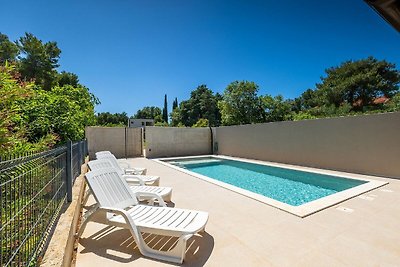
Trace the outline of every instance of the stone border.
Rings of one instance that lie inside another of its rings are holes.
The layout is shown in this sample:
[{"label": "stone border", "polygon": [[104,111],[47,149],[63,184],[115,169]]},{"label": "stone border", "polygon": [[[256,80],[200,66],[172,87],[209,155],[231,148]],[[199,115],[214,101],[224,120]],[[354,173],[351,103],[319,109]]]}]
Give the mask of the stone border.
[{"label": "stone border", "polygon": [[72,190],[72,202],[68,204],[66,209],[60,216],[42,261],[41,266],[50,267],[58,266],[56,267],[72,266],[72,262],[74,254],[74,250],[76,245],[76,241],[75,233],[77,232],[79,220],[81,216],[82,206],[82,201],[85,190],[84,176],[87,171],[87,166],[88,158],[86,158],[85,162],[81,167],[81,173],[75,180]]},{"label": "stone border", "polygon": [[[218,155],[205,155],[201,156],[196,156],[176,157],[153,159],[154,161],[179,171],[230,190],[266,204],[292,214],[302,218],[310,215],[327,208],[335,205],[349,199],[365,193],[385,185],[389,183],[384,177],[380,177],[334,171],[279,163],[256,160],[234,157]],[[367,183],[359,185],[355,187],[335,193],[298,206],[293,206],[271,198],[238,187],[182,168],[169,163],[167,161],[183,159],[200,159],[205,158],[225,159],[246,162],[256,164],[276,167],[320,174],[340,177],[350,179],[367,181]]]}]

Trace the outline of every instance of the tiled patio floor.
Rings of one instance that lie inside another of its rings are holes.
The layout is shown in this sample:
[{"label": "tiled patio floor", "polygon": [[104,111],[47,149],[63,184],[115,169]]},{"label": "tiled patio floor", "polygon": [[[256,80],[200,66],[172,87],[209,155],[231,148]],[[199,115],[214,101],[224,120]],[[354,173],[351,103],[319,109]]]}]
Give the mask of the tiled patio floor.
[{"label": "tiled patio floor", "polygon": [[[298,217],[249,198],[144,158],[129,159],[134,165],[148,168],[148,174],[161,176],[161,186],[169,186],[173,188],[172,199],[176,207],[209,211],[209,220],[205,235],[189,239],[189,249],[183,266],[400,266],[400,180],[387,179],[388,185],[369,192],[360,197],[356,197],[302,219]],[[79,242],[76,264],[77,267],[99,266],[174,266],[171,264],[146,258],[138,252],[128,230],[117,229],[94,223],[89,223]],[[353,212],[347,212],[337,208],[344,208]]]}]

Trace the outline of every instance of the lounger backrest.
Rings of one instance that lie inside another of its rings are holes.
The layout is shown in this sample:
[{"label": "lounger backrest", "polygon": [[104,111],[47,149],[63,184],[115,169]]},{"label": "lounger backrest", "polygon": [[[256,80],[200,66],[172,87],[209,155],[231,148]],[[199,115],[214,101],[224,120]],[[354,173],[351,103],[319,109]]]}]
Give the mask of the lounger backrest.
[{"label": "lounger backrest", "polygon": [[114,168],[118,170],[121,174],[124,174],[124,171],[118,163],[118,161],[115,157],[114,155],[102,155],[96,158],[99,159],[106,159],[110,161]]},{"label": "lounger backrest", "polygon": [[117,159],[113,154],[109,153],[96,153],[96,158],[99,159],[106,157],[109,157]]},{"label": "lounger backrest", "polygon": [[119,175],[123,175],[124,173],[124,171],[120,168],[118,164],[116,165],[111,162],[113,161],[108,158],[102,158],[104,159],[92,160],[88,162],[88,166],[91,171],[100,169],[109,168],[113,168],[117,171]]},{"label": "lounger backrest", "polygon": [[117,172],[112,168],[104,168],[102,169],[94,170],[87,173],[85,175],[86,180],[95,198],[99,205],[103,207],[124,208],[134,205],[138,204],[137,200],[134,194],[130,189],[128,185],[124,179],[121,179]]},{"label": "lounger backrest", "polygon": [[100,151],[95,153],[96,157],[103,155],[111,155],[113,154],[109,151]]}]

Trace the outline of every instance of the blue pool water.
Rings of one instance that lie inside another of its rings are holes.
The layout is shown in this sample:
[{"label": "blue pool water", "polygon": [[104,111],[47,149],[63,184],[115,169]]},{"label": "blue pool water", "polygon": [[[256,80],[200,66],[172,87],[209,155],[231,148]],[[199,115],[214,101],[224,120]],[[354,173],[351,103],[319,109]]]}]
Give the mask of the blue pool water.
[{"label": "blue pool water", "polygon": [[232,160],[224,160],[213,158],[203,158],[201,159],[190,159],[169,161],[169,163],[202,175],[227,183],[288,204],[293,206],[297,206],[365,183],[366,181],[357,180],[339,177],[294,170]]}]

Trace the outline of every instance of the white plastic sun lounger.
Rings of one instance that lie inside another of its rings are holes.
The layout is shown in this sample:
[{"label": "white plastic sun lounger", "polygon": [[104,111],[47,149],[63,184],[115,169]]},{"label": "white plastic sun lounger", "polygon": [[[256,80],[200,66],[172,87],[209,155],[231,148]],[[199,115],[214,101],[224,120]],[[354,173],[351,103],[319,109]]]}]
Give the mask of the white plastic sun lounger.
[{"label": "white plastic sun lounger", "polygon": [[[93,160],[88,162],[88,166],[91,171],[107,168],[109,169],[112,168],[117,172],[121,179],[125,179],[128,183],[132,191],[137,195],[140,200],[149,200],[158,199],[157,196],[161,197],[165,201],[171,201],[172,188],[168,187],[150,186],[145,185],[146,181],[153,180],[158,176],[131,175],[122,175],[121,173],[122,171],[115,168],[111,162],[107,159],[100,159],[98,160]],[[83,202],[86,202],[88,195],[86,195]]]},{"label": "white plastic sun lounger", "polygon": [[125,174],[128,174],[145,175],[147,171],[147,168],[131,167],[128,162],[126,162],[118,161],[116,157],[113,154],[109,153],[101,153],[97,152],[96,154],[96,158],[98,159],[102,159],[106,158],[112,161],[113,165],[117,168],[121,169]]},{"label": "white plastic sun lounger", "polygon": [[[145,205],[140,205],[126,182],[120,178],[117,172],[113,169],[102,169],[90,172],[85,175],[86,180],[97,202],[96,208],[84,216],[78,236],[82,233],[86,225],[90,221],[94,221],[108,225],[129,229],[141,253],[145,256],[165,261],[177,263],[182,263],[185,255],[187,240],[196,233],[204,231],[208,218],[208,213],[200,211]],[[169,250],[163,251],[152,248],[146,244],[141,233],[147,233],[178,238],[175,246]]]},{"label": "white plastic sun lounger", "polygon": [[110,154],[108,155],[113,154],[109,151],[99,151],[95,153],[96,157],[102,154]]},{"label": "white plastic sun lounger", "polygon": [[150,185],[158,186],[159,184],[160,177],[158,176],[142,175],[130,174],[126,174],[112,158],[108,158],[106,157],[100,159],[89,161],[88,165],[91,170],[95,170],[101,168],[108,168],[113,167],[129,184]]}]

